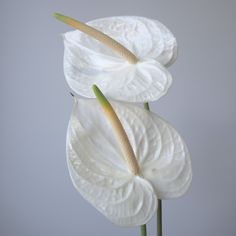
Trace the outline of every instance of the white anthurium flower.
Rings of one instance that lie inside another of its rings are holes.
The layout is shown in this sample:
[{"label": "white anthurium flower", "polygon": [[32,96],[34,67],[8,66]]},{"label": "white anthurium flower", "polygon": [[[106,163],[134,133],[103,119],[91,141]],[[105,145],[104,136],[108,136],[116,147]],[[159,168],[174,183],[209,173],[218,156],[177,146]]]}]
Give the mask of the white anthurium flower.
[{"label": "white anthurium flower", "polygon": [[81,195],[111,221],[116,224],[123,226],[134,226],[146,224],[156,211],[158,206],[157,199],[168,199],[178,197],[184,194],[187,190],[190,184],[192,176],[190,157],[186,146],[183,140],[174,128],[160,117],[155,114],[133,105],[125,103],[113,102],[109,103],[97,87],[92,86],[97,99],[75,98],[73,110],[68,128],[67,139],[67,158],[69,170],[75,188],[79,191]]},{"label": "white anthurium flower", "polygon": [[166,94],[172,82],[172,78],[166,67],[170,65],[175,61],[177,54],[177,44],[173,35],[163,24],[156,20],[149,19],[144,17],[130,16],[121,16],[104,18],[91,21],[85,24],[71,18],[56,13],[54,17],[79,30],[64,33],[64,40],[65,49],[64,60],[64,71],[66,79],[70,87],[76,94],[90,98],[95,98],[90,88],[93,84],[97,84],[108,98],[124,101],[133,102],[146,102],[156,100]]}]

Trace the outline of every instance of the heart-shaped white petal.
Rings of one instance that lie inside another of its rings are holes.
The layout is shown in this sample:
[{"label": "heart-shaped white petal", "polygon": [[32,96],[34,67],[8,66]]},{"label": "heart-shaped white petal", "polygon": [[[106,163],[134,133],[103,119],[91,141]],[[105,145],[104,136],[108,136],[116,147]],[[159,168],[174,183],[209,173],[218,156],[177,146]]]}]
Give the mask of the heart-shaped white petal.
[{"label": "heart-shaped white petal", "polygon": [[90,98],[94,97],[90,88],[94,83],[99,86],[107,97],[117,100],[132,102],[144,102],[157,100],[167,93],[172,81],[171,76],[165,66],[170,64],[175,60],[177,51],[176,40],[168,29],[158,21],[152,20],[142,17],[110,17],[89,22],[88,24],[113,38],[135,54],[138,58],[138,63],[130,64],[105,45],[93,38],[78,30],[69,32],[64,35],[65,54],[64,55],[64,71],[66,79],[71,89],[79,95]]},{"label": "heart-shaped white petal", "polygon": [[92,84],[97,84],[101,89],[106,97],[124,101],[135,102],[140,102],[153,101],[158,99],[162,96],[166,94],[172,82],[172,78],[167,69],[155,60],[151,60],[141,61],[136,64],[129,64],[116,57],[116,61],[110,60],[109,56],[102,57],[97,53],[90,54],[79,45],[71,44],[65,37],[64,71],[66,79],[71,89],[79,95],[90,98],[94,98],[94,95],[91,90]]},{"label": "heart-shaped white petal", "polygon": [[141,176],[135,176],[131,174],[127,167],[110,124],[104,115],[97,101],[93,99],[76,99],[68,129],[67,142],[67,157],[70,174],[73,182],[76,188],[81,194],[87,200],[110,220],[118,225],[127,226],[141,225],[146,223],[152,216],[156,210],[157,206],[157,198],[168,198],[182,195],[188,188],[191,178],[191,168],[189,155],[186,147],[183,141],[178,134],[170,125],[154,114],[146,111],[138,107],[129,104],[113,102],[111,103],[127,134],[138,161],[141,171]]},{"label": "heart-shaped white petal", "polygon": [[81,100],[75,102],[73,111],[68,129],[67,140],[67,157],[70,174],[74,185],[81,195],[103,214],[114,223],[123,226],[133,226],[145,224],[150,219],[157,209],[157,202],[156,195],[150,183],[141,177],[132,175],[129,171],[124,161],[118,145],[115,139],[113,131],[103,114],[96,100]]},{"label": "heart-shaped white petal", "polygon": [[157,201],[155,193],[148,181],[138,176],[133,176],[128,170],[126,166],[114,137],[113,132],[96,101],[88,100],[78,100],[75,103],[68,129],[67,140],[67,158],[70,174],[74,185],[84,198],[87,200],[111,221],[116,224],[124,226],[132,226],[144,224],[152,217],[157,208]]}]

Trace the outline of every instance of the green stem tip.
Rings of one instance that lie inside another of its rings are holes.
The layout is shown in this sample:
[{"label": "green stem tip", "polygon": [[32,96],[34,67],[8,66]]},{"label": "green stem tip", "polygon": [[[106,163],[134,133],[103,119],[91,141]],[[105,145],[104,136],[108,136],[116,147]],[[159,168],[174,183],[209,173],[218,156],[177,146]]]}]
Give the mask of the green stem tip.
[{"label": "green stem tip", "polygon": [[59,20],[63,22],[64,22],[66,18],[67,17],[61,14],[56,12],[57,13],[53,13],[53,17],[54,17]]},{"label": "green stem tip", "polygon": [[110,103],[109,102],[99,88],[94,84],[93,86],[92,84],[92,89],[96,97],[100,104],[104,107],[110,106]]}]

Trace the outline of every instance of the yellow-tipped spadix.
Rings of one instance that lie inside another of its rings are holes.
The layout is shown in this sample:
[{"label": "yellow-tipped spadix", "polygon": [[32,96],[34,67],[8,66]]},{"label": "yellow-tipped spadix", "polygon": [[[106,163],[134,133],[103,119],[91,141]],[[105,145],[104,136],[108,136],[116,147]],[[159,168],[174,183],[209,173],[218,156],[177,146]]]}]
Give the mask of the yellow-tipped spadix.
[{"label": "yellow-tipped spadix", "polygon": [[107,35],[98,30],[79,21],[72,18],[58,13],[54,13],[53,16],[57,19],[65,23],[74,28],[79,30],[84,33],[94,38],[107,46],[117,54],[126,60],[130,63],[133,64],[137,63],[138,60],[136,56],[126,48],[118,42],[113,39]]},{"label": "yellow-tipped spadix", "polygon": [[133,150],[130,143],[127,135],[120,121],[112,107],[108,100],[106,98],[100,90],[96,85],[93,85],[92,89],[107,118],[111,124],[115,133],[117,139],[122,152],[124,158],[127,164],[130,171],[135,175],[139,175],[140,173],[140,169],[136,158]]}]

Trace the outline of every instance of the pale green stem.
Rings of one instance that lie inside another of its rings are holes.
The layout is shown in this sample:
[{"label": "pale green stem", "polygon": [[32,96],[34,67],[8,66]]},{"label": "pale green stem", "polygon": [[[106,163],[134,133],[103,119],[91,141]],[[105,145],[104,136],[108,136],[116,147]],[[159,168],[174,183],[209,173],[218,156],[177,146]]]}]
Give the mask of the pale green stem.
[{"label": "pale green stem", "polygon": [[[157,236],[162,236],[162,202],[159,198],[158,200],[158,204],[157,217]],[[149,112],[150,110],[149,105],[146,101],[146,103],[144,103],[144,109],[148,110]]]},{"label": "pale green stem", "polygon": [[158,200],[158,204],[157,217],[157,236],[162,236],[162,202],[159,198]]},{"label": "pale green stem", "polygon": [[149,105],[147,101],[145,104],[144,102],[144,109],[148,110],[149,112],[150,110]]},{"label": "pale green stem", "polygon": [[141,236],[146,236],[147,234],[146,228],[146,224],[142,225],[140,227],[141,232]]},{"label": "pale green stem", "polygon": [[[146,224],[142,225],[140,227],[141,232],[141,236],[146,236],[147,235],[146,228]],[[149,110],[149,105],[146,101],[146,103],[144,103],[144,108],[147,110]]]}]

